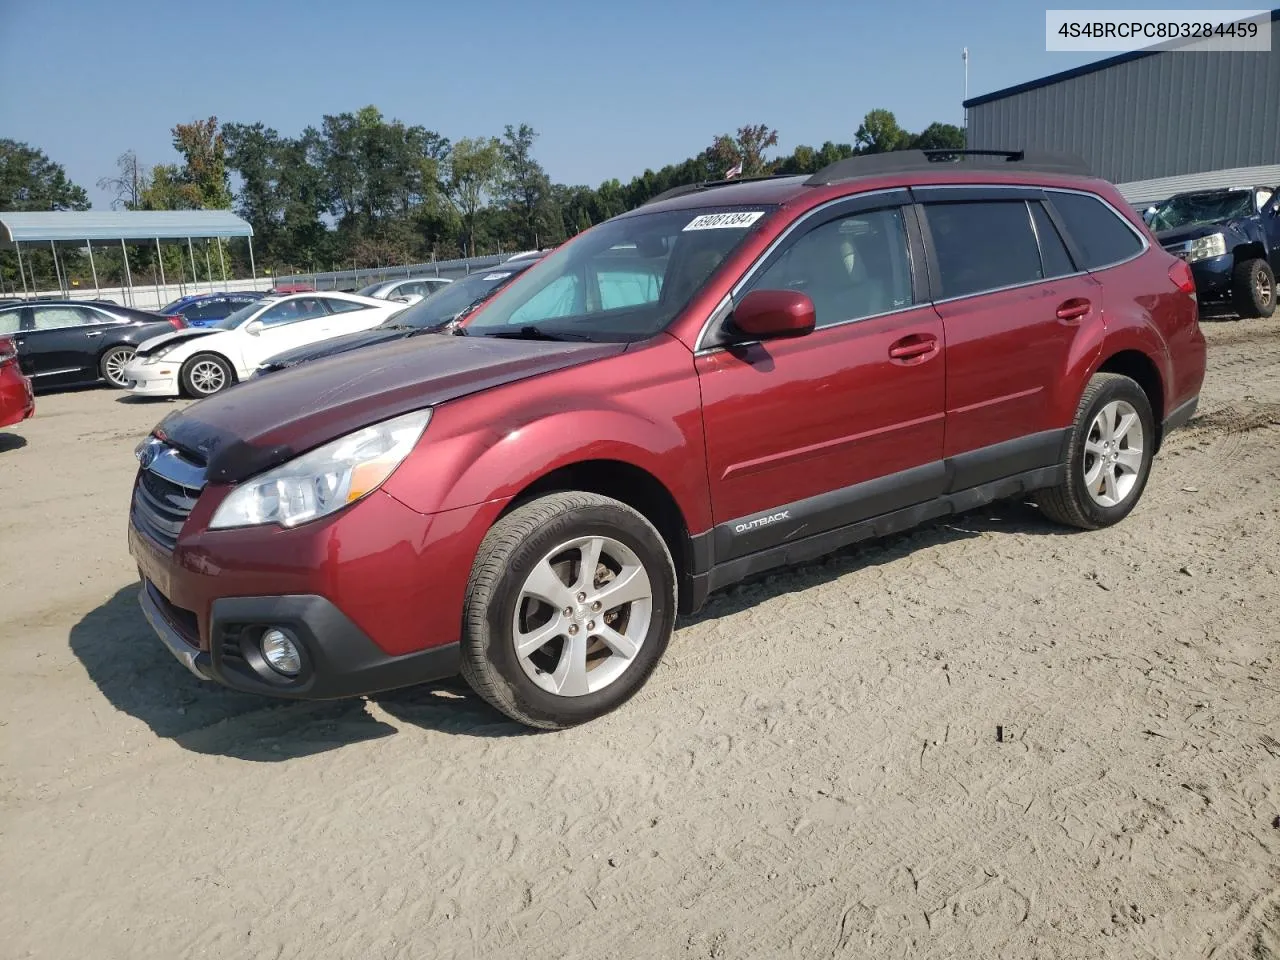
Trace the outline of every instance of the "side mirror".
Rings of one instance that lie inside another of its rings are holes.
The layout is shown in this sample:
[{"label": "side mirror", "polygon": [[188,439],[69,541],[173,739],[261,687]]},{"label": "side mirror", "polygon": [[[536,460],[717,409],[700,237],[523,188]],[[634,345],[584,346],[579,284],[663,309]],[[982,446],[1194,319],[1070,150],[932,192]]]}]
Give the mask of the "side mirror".
[{"label": "side mirror", "polygon": [[756,290],[750,292],[735,306],[732,317],[733,326],[737,331],[754,339],[788,338],[806,335],[814,330],[816,321],[815,308],[811,299],[803,292],[783,290]]},{"label": "side mirror", "polygon": [[245,332],[250,335],[257,336],[260,334],[264,326],[261,320],[254,320],[245,326]]}]

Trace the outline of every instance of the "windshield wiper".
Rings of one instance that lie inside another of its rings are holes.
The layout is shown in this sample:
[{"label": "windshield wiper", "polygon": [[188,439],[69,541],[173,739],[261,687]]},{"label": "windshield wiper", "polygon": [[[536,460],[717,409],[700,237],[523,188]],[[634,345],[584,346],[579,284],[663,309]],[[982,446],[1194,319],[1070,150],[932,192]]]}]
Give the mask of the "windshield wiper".
[{"label": "windshield wiper", "polygon": [[533,325],[526,325],[515,330],[485,333],[484,336],[495,338],[553,341],[583,341],[590,342],[590,337],[584,334],[560,332],[550,332]]}]

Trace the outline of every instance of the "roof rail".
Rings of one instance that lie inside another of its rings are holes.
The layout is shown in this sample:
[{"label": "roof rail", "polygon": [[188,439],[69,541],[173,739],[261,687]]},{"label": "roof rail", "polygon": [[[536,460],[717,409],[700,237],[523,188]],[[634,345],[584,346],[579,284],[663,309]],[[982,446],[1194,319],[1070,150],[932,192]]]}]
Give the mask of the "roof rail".
[{"label": "roof rail", "polygon": [[1006,163],[1017,163],[1020,170],[1071,174],[1085,176],[1091,175],[1091,170],[1082,158],[1074,154],[1043,151],[1017,150],[1012,151],[994,150],[929,149],[925,150],[908,150],[857,156],[834,162],[820,170],[804,182],[808,186],[821,186],[855,178],[895,173],[937,169],[939,164],[948,164],[963,169],[1002,169]]},{"label": "roof rail", "polygon": [[796,176],[792,174],[769,174],[749,177],[739,177],[725,180],[705,181],[673,187],[646,201],[641,206],[647,205],[680,196],[708,189],[732,185],[745,182],[755,182]]}]

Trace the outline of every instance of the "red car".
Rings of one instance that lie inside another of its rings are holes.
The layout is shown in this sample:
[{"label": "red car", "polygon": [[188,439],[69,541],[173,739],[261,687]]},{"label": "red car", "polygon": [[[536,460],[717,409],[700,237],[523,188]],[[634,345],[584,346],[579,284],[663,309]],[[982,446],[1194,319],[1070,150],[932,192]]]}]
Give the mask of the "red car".
[{"label": "red car", "polygon": [[168,648],[196,674],[237,689],[303,699],[364,694],[460,673],[499,710],[528,725],[553,729],[589,720],[621,705],[643,685],[665,651],[677,613],[697,610],[710,592],[752,575],[1001,498],[1034,496],[1048,519],[1088,530],[1120,522],[1138,503],[1163,436],[1192,417],[1206,368],[1191,269],[1160,247],[1114,189],[1065,158],[908,152],[844,160],[816,174],[680,188],[581,234],[526,272],[450,334],[428,334],[304,364],[169,414],[140,446],[128,539],[142,576],[141,606]]},{"label": "red car", "polygon": [[18,423],[32,416],[35,409],[34,395],[30,380],[20,371],[15,343],[8,337],[0,337],[0,427],[7,427]]}]

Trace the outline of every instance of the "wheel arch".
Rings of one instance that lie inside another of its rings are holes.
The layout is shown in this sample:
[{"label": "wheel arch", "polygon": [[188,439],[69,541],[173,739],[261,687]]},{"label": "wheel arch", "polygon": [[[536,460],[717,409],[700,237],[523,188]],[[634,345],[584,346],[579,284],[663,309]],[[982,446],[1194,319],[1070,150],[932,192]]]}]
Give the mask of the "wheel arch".
[{"label": "wheel arch", "polygon": [[671,553],[677,573],[681,613],[692,595],[692,543],[687,520],[674,495],[653,473],[632,463],[615,459],[588,459],[558,466],[527,484],[509,501],[494,522],[534,499],[557,492],[580,491],[606,496],[626,504],[642,514],[659,532]]},{"label": "wheel arch", "polygon": [[1130,347],[1118,350],[1105,357],[1095,372],[1120,374],[1135,381],[1146,395],[1151,408],[1156,430],[1156,447],[1157,453],[1163,439],[1163,422],[1166,412],[1165,407],[1166,401],[1164,379],[1156,362],[1144,351]]},{"label": "wheel arch", "polygon": [[1251,241],[1239,244],[1232,248],[1233,263],[1238,264],[1257,259],[1266,261],[1267,253],[1261,241]]}]

